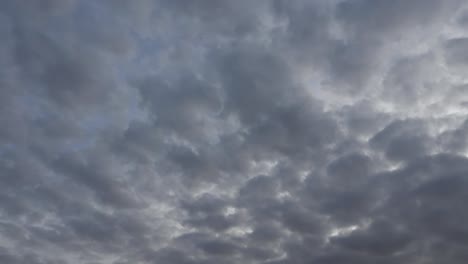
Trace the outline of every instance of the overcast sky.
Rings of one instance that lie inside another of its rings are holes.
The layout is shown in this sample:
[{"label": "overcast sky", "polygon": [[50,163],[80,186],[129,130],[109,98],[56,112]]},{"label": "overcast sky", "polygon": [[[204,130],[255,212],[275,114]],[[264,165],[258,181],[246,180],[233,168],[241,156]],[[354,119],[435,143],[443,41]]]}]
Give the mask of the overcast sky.
[{"label": "overcast sky", "polygon": [[468,0],[0,0],[0,263],[11,264],[408,264],[460,264],[468,262]]}]

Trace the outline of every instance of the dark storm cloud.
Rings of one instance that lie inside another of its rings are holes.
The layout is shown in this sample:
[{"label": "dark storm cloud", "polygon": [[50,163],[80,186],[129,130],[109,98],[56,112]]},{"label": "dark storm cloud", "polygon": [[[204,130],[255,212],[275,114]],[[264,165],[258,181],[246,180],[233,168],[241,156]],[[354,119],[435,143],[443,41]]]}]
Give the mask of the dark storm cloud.
[{"label": "dark storm cloud", "polygon": [[151,0],[119,1],[40,0],[28,2],[5,0],[0,5],[0,263],[100,263],[104,264],[151,263],[191,264],[212,263],[332,263],[466,263],[468,232],[464,202],[468,197],[467,120],[465,67],[467,60],[466,4],[462,1],[384,0],[295,1],[187,1]]}]

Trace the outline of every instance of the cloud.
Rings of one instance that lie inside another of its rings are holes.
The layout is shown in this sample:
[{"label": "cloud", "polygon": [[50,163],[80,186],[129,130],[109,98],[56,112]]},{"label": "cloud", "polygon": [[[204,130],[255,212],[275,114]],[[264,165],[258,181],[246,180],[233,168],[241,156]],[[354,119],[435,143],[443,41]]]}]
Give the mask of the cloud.
[{"label": "cloud", "polygon": [[468,197],[466,122],[467,108],[465,68],[467,61],[466,3],[457,0],[443,1],[326,0],[306,1],[174,1],[160,0],[106,1],[42,0],[26,4],[19,1],[7,0],[0,3],[0,179],[0,263],[85,263],[116,264],[139,263],[256,263],[283,264],[298,263],[465,263],[468,240],[464,202]]}]

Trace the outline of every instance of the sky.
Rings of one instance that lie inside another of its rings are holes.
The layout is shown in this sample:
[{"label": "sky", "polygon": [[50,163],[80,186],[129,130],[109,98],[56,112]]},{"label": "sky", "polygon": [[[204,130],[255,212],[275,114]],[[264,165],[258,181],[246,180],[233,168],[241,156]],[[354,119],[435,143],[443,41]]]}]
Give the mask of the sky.
[{"label": "sky", "polygon": [[460,0],[19,0],[0,0],[0,263],[11,264],[407,264],[459,264],[468,262],[468,118],[468,1]]}]

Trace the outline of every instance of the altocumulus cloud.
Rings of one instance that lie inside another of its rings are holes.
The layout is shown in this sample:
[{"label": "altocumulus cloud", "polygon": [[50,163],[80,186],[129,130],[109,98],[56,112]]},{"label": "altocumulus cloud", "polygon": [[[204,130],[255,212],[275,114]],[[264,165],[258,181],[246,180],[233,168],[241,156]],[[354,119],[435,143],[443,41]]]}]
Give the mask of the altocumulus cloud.
[{"label": "altocumulus cloud", "polygon": [[101,0],[6,0],[0,1],[0,198],[0,262],[7,264],[156,264],[263,263],[267,264],[416,263],[466,263],[468,259],[468,212],[465,207],[468,196],[468,78],[468,1],[459,0],[194,0]]}]

